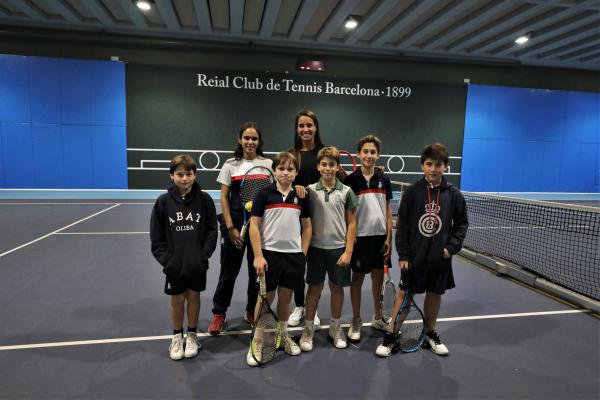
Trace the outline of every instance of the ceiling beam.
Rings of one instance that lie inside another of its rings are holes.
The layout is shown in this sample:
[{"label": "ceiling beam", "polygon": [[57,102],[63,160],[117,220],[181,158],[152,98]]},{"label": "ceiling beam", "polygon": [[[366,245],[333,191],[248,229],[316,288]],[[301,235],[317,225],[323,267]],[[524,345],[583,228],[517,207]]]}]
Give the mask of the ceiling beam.
[{"label": "ceiling beam", "polygon": [[446,50],[463,50],[498,33],[515,23],[518,23],[551,7],[548,6],[525,4],[498,18],[491,19],[488,23],[469,33],[463,37],[446,46]]},{"label": "ceiling beam", "polygon": [[243,31],[244,4],[244,0],[230,0],[229,10],[230,14],[230,31],[231,35],[236,36],[241,36]]},{"label": "ceiling beam", "polygon": [[56,0],[45,0],[45,3],[56,11],[66,20],[74,23],[78,23],[82,22],[82,18],[78,15],[77,15],[68,7],[60,1]]},{"label": "ceiling beam", "polygon": [[166,25],[168,30],[175,31],[181,30],[181,25],[179,21],[178,17],[171,1],[169,0],[154,0],[159,14],[162,18]]},{"label": "ceiling beam", "polygon": [[499,33],[495,36],[468,49],[469,52],[478,53],[483,53],[498,46],[498,42],[513,43],[516,38],[529,32],[534,32],[562,19],[567,18],[578,12],[578,10],[576,10],[553,8],[540,15],[538,15],[528,20],[507,29]]},{"label": "ceiling beam", "polygon": [[458,0],[449,3],[433,15],[425,20],[416,28],[401,39],[398,44],[398,49],[408,49],[415,43],[432,32],[439,29],[446,22],[464,13],[467,8],[473,5],[472,1]]},{"label": "ceiling beam", "polygon": [[462,35],[469,31],[472,27],[489,20],[492,16],[503,12],[513,6],[509,2],[500,0],[491,2],[467,15],[463,18],[457,21],[448,27],[427,40],[422,44],[421,49],[426,50],[432,50],[438,48],[444,43],[451,43]]},{"label": "ceiling beam", "polygon": [[359,2],[359,0],[342,0],[342,2],[336,7],[334,11],[329,17],[325,23],[321,28],[317,36],[317,42],[328,42],[338,29],[344,25],[344,20],[348,17]]},{"label": "ceiling beam", "polygon": [[574,53],[578,50],[587,49],[596,44],[600,41],[600,33],[599,33],[571,43],[562,46],[540,54],[536,57],[541,58],[558,58],[563,59],[562,55]]},{"label": "ceiling beam", "polygon": [[320,4],[320,0],[306,0],[301,3],[300,9],[295,18],[290,31],[289,38],[291,40],[299,40],[304,32],[306,26],[316,11]]},{"label": "ceiling beam", "polygon": [[[581,3],[574,4],[573,0],[560,0],[555,2],[557,6],[562,6],[580,10],[595,10],[600,11],[600,2],[597,0],[586,0],[579,2]],[[547,4],[547,0],[525,0],[526,2],[536,4]],[[523,0],[509,0],[516,2],[516,1],[523,2]]]},{"label": "ceiling beam", "polygon": [[375,25],[379,23],[382,18],[399,3],[395,0],[385,0],[378,3],[368,14],[359,25],[344,41],[344,45],[353,45],[359,40],[361,36],[370,31]]},{"label": "ceiling beam", "polygon": [[531,47],[524,51],[516,54],[517,58],[528,58],[558,47],[568,44],[593,34],[600,32],[600,23],[597,21],[578,28],[549,39],[543,42]]},{"label": "ceiling beam", "polygon": [[595,21],[600,21],[599,17],[597,13],[588,11],[578,14],[552,25],[545,27],[534,32],[531,40],[523,45],[519,46],[511,46],[500,51],[493,51],[493,55],[500,55],[513,54],[517,56],[524,55],[541,43],[546,39],[558,36],[562,33],[567,32],[573,28]]},{"label": "ceiling beam", "polygon": [[274,27],[278,17],[281,4],[281,0],[268,0],[265,8],[261,23],[260,32],[260,36],[263,38],[267,38],[271,37]]},{"label": "ceiling beam", "polygon": [[416,16],[420,15],[435,4],[436,0],[417,0],[408,7],[396,18],[392,24],[379,34],[376,39],[371,44],[376,47],[383,47],[387,42],[395,37],[406,25],[406,19],[412,16]]},{"label": "ceiling beam", "polygon": [[198,26],[199,31],[203,34],[207,34],[211,32],[212,29],[211,24],[210,13],[208,5],[207,0],[193,0],[193,4],[195,12],[196,19]]},{"label": "ceiling beam", "polygon": [[588,56],[580,58],[579,61],[581,62],[585,62],[589,64],[590,61],[593,61],[592,62],[596,60],[600,61],[600,52],[598,52],[598,53]]},{"label": "ceiling beam", "polygon": [[133,23],[136,26],[140,28],[148,28],[148,25],[144,16],[140,14],[141,11],[136,7],[132,1],[122,1],[118,3]]},{"label": "ceiling beam", "polygon": [[48,21],[47,15],[39,11],[28,3],[21,0],[5,0],[9,3],[15,8],[27,15],[30,18],[37,21]]},{"label": "ceiling beam", "polygon": [[104,7],[101,2],[95,1],[88,1],[82,4],[89,9],[94,15],[103,25],[112,26],[116,23],[113,18]]},{"label": "ceiling beam", "polygon": [[[567,60],[575,58],[580,58],[593,54],[597,53],[600,49],[600,44],[596,44],[595,45],[578,50],[570,53],[564,54],[558,57],[561,61],[563,60]],[[598,41],[595,41],[595,43],[598,43]]]}]

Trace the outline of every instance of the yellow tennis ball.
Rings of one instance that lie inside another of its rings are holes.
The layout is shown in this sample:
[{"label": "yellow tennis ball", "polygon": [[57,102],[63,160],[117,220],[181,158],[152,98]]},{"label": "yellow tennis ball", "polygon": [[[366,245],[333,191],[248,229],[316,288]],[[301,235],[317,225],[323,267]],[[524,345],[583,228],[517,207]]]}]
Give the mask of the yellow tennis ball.
[{"label": "yellow tennis ball", "polygon": [[245,205],[245,209],[249,212],[251,212],[253,204],[253,202],[252,201],[248,201]]}]

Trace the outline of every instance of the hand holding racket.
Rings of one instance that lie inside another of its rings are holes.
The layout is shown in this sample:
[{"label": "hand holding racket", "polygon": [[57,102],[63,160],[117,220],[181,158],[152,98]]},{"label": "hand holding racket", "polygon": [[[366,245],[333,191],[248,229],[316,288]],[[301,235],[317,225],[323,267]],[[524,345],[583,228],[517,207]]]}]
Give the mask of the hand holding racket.
[{"label": "hand holding racket", "polygon": [[252,204],[259,191],[271,185],[274,181],[274,177],[272,171],[266,167],[256,166],[248,170],[245,174],[241,182],[240,189],[240,200],[243,207],[244,219],[244,223],[240,233],[240,238],[243,240],[247,231],[248,225],[250,218],[252,208]]},{"label": "hand holding racket", "polygon": [[275,314],[270,307],[266,297],[266,288],[265,275],[263,274],[258,277],[260,289],[259,292],[261,300],[259,310],[255,319],[255,323],[253,327],[250,347],[252,356],[259,365],[268,363],[273,359],[277,350],[281,346],[282,337],[281,326]]},{"label": "hand holding racket", "polygon": [[394,319],[393,332],[394,337],[400,351],[406,353],[413,352],[419,350],[425,339],[426,335],[426,331],[422,312],[415,302],[411,292],[407,290],[406,292],[399,312]]}]

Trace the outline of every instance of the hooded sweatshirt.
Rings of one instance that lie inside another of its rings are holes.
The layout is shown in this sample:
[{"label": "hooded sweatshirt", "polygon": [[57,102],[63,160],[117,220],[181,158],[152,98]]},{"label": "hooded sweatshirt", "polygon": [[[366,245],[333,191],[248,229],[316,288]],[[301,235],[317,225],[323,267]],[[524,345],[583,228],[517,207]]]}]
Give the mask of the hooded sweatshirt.
[{"label": "hooded sweatshirt", "polygon": [[179,278],[204,272],[208,267],[208,260],[216,248],[217,238],[217,224],[215,206],[213,201],[207,193],[203,192],[196,181],[189,192],[183,199],[176,185],[171,186],[166,193],[157,198],[151,216],[150,227],[151,249],[153,256],[163,267],[163,271],[168,277]]},{"label": "hooded sweatshirt", "polygon": [[450,260],[443,257],[444,247],[452,255],[460,252],[468,227],[468,221],[465,201],[460,191],[443,178],[439,186],[434,187],[423,177],[411,186],[403,193],[399,207],[397,229],[395,239],[399,260],[406,260],[410,262],[412,267],[420,268],[450,265]]}]

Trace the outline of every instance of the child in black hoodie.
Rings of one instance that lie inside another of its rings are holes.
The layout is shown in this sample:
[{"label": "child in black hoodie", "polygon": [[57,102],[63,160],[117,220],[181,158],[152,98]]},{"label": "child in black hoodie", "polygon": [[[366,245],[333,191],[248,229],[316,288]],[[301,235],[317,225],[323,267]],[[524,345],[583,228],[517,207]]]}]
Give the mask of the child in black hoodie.
[{"label": "child in black hoodie", "polygon": [[[197,336],[197,326],[200,308],[200,292],[206,289],[206,272],[209,266],[208,261],[215,249],[217,240],[217,222],[214,202],[210,196],[202,191],[196,180],[196,166],[193,159],[186,155],[180,155],[173,158],[170,163],[170,176],[173,184],[166,193],[158,197],[153,208],[150,225],[151,251],[155,258],[163,267],[163,272],[166,276],[164,293],[171,296],[170,313],[174,334],[169,350],[171,360],[196,357],[200,346]],[[184,348],[183,325],[187,302],[188,331]]]},{"label": "child in black hoodie", "polygon": [[[466,203],[459,189],[447,182],[443,175],[449,165],[449,156],[446,147],[439,143],[426,145],[421,154],[421,168],[425,176],[409,187],[403,194],[399,208],[396,234],[395,238],[401,272],[400,290],[396,299],[393,316],[398,312],[407,289],[413,293],[426,293],[424,304],[424,316],[427,335],[424,347],[429,348],[438,355],[447,355],[449,351],[435,330],[435,326],[441,302],[441,295],[447,290],[455,287],[450,257],[461,250],[468,226]],[[388,333],[382,344],[377,347],[376,354],[384,357],[392,354],[393,337]]]}]

